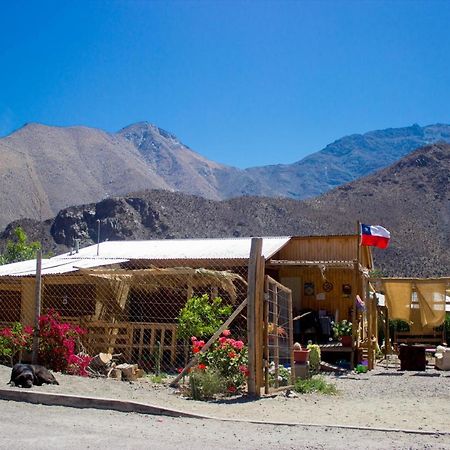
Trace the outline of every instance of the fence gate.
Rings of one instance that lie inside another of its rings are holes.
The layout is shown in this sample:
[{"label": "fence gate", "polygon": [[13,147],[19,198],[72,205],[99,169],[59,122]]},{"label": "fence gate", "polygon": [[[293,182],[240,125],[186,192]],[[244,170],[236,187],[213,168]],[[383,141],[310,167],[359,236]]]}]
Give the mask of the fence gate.
[{"label": "fence gate", "polygon": [[[283,382],[289,384],[293,383],[295,376],[294,372],[293,329],[292,293],[290,289],[281,284],[269,276],[265,276],[265,292],[263,308],[264,328],[263,340],[264,356],[263,360],[264,373],[265,393],[268,393],[270,387],[278,388]],[[290,381],[288,375],[290,369]]]}]

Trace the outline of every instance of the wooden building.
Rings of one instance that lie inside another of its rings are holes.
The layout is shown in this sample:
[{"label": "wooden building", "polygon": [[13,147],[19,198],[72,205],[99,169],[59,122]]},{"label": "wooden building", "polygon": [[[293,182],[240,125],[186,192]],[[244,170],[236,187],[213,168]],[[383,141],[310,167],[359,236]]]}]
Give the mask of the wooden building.
[{"label": "wooden building", "polygon": [[[66,320],[79,321],[98,327],[100,322],[105,330],[117,329],[119,324],[131,323],[126,332],[129,346],[144,342],[150,328],[170,330],[171,346],[175,345],[176,314],[193,293],[209,292],[214,295],[220,294],[233,303],[245,297],[251,238],[203,239],[105,242],[42,261],[42,294],[44,307],[57,309]],[[358,247],[358,235],[342,236],[284,237],[263,237],[263,254],[265,262],[265,273],[292,291],[293,315],[314,318],[317,329],[304,329],[311,321],[299,319],[295,323],[296,337],[304,341],[309,340],[325,345],[332,336],[329,329],[331,321],[347,319],[353,322],[353,341],[350,347],[339,346],[337,351],[346,351],[354,355],[362,345],[368,347],[370,360],[373,362],[370,336],[376,337],[376,320],[375,307],[368,295],[368,275],[373,266],[370,247]],[[32,325],[34,318],[36,261],[26,261],[0,267],[0,326],[16,321]],[[356,301],[357,295],[362,299],[359,305]]]}]

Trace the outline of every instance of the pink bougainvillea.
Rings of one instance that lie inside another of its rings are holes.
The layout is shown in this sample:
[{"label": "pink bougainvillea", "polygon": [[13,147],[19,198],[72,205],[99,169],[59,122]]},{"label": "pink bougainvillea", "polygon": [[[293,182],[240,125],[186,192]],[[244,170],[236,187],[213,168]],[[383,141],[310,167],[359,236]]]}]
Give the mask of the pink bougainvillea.
[{"label": "pink bougainvillea", "polygon": [[77,347],[79,343],[80,336],[87,333],[87,331],[77,326],[67,323],[62,322],[58,313],[53,310],[49,310],[47,314],[40,316],[39,321],[40,338],[39,359],[41,363],[54,370],[84,376],[88,375],[86,369],[92,359],[90,356],[76,353]]},{"label": "pink bougainvillea", "polygon": [[[88,376],[87,368],[92,358],[85,354],[79,353],[80,337],[88,332],[80,327],[68,323],[62,322],[58,312],[51,310],[39,317],[39,352],[38,357],[39,363],[53,370],[73,374],[84,376]],[[24,351],[31,351],[34,331],[33,327],[29,326],[24,326],[17,322],[11,327],[7,327],[0,331],[0,356],[10,356],[12,363]]]}]

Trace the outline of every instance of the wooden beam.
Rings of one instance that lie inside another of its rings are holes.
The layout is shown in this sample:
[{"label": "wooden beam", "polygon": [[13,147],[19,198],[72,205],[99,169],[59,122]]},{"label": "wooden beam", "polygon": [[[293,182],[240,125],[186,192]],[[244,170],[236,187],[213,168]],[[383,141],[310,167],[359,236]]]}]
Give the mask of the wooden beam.
[{"label": "wooden beam", "polygon": [[248,285],[247,296],[248,300],[247,311],[247,325],[248,347],[248,367],[249,371],[248,382],[248,394],[252,396],[258,396],[261,394],[257,390],[257,379],[256,348],[257,344],[256,337],[256,318],[255,316],[257,304],[258,289],[257,278],[258,267],[262,253],[262,238],[252,238],[248,271]]}]

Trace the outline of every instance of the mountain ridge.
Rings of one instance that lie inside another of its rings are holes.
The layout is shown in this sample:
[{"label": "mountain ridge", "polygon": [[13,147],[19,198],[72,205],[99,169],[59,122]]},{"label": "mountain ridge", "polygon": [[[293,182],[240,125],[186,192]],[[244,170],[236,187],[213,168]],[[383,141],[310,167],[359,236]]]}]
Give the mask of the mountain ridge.
[{"label": "mountain ridge", "polygon": [[435,144],[417,150],[387,168],[337,188],[313,199],[303,200],[257,197],[243,197],[218,201],[182,193],[161,190],[140,192],[121,197],[108,198],[96,203],[71,207],[60,211],[54,219],[43,222],[30,220],[11,223],[0,238],[3,245],[17,225],[22,225],[31,239],[42,240],[46,249],[59,253],[73,245],[75,239],[80,239],[82,245],[89,245],[97,241],[97,219],[101,225],[101,240],[120,240],[280,235],[322,235],[353,234],[358,219],[365,223],[383,225],[392,232],[391,244],[387,250],[374,249],[375,265],[387,276],[447,276],[450,265],[450,144]]},{"label": "mountain ridge", "polygon": [[77,204],[96,202],[107,197],[148,189],[161,189],[184,192],[216,200],[245,196],[260,196],[301,199],[313,197],[386,166],[425,143],[442,139],[450,141],[450,126],[443,124],[386,129],[351,135],[334,141],[321,150],[291,164],[264,166],[240,169],[210,160],[186,146],[173,134],[143,120],[112,133],[84,126],[60,127],[31,123],[0,139],[0,156],[2,163],[0,167],[0,228],[14,220],[27,217],[37,220],[53,217],[61,209]]}]

